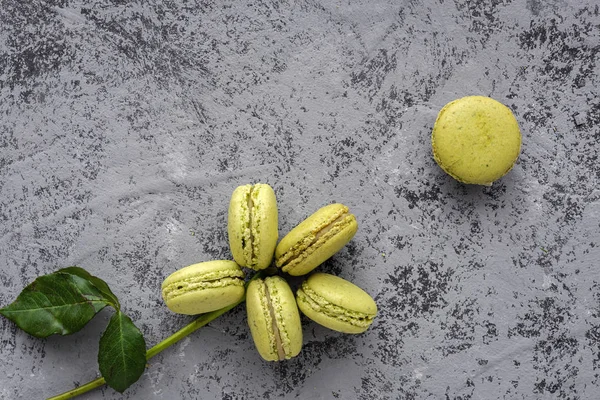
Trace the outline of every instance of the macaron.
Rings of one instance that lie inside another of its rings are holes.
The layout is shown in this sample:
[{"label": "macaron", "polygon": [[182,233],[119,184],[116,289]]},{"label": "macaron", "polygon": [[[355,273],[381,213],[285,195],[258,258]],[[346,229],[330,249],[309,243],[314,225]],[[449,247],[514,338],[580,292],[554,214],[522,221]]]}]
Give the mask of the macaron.
[{"label": "macaron", "polygon": [[480,96],[468,96],[453,101],[445,105],[439,113],[435,122],[432,133],[432,145],[434,159],[443,170],[457,180],[464,183],[490,186],[492,182],[502,177],[512,169],[519,155],[521,146],[521,135],[517,120],[509,108],[497,101],[488,97]]},{"label": "macaron", "polygon": [[278,214],[275,194],[272,188],[267,184],[258,183],[253,185],[243,185],[236,188],[233,193],[230,201],[228,215],[228,233],[230,248],[234,259],[240,266],[259,270],[267,268],[271,264],[278,237]]},{"label": "macaron", "polygon": [[364,332],[368,329],[377,313],[377,305],[371,296],[359,287],[344,279],[333,275],[322,273],[314,273],[306,280],[302,284],[298,290],[296,298],[298,306],[302,313],[315,322],[330,329],[341,332],[355,334]]},{"label": "macaron", "polygon": [[246,303],[249,327],[256,347],[262,358],[268,361],[280,361],[294,357],[299,354],[302,346],[302,331],[300,318],[294,295],[286,281],[277,275],[263,279],[252,280],[248,285],[246,297]]},{"label": "macaron", "polygon": [[358,226],[355,216],[349,212],[349,208],[342,204],[337,203],[322,207],[294,228],[280,241],[275,250],[276,266],[292,276],[300,276],[308,273],[314,269],[337,252],[350,241],[357,231]]},{"label": "macaron", "polygon": [[244,273],[235,262],[228,260],[216,260],[191,265],[174,272],[165,279],[162,284],[162,296],[168,308],[174,312],[181,314],[194,315],[213,311],[233,304],[243,299],[245,292],[244,283]]}]

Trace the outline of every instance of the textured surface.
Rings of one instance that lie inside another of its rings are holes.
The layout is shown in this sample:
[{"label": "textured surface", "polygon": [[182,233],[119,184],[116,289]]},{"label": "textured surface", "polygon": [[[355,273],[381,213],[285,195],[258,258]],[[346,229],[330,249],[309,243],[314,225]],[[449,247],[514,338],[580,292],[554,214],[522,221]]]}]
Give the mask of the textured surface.
[{"label": "textured surface", "polygon": [[[151,346],[191,320],[171,313],[161,302],[160,281],[178,268],[204,260],[230,258],[226,232],[226,209],[232,190],[241,183],[266,182],[274,187],[280,207],[280,237],[317,208],[336,200],[348,205],[360,223],[352,242],[320,268],[363,287],[378,303],[379,315],[367,333],[355,336],[328,331],[304,319],[304,347],[298,357],[285,363],[264,363],[253,347],[242,307],[222,317],[152,360],[143,377],[122,396],[133,399],[225,399],[268,398],[358,399],[389,398],[508,399],[537,398],[593,399],[600,388],[600,275],[598,271],[600,203],[598,152],[600,133],[600,14],[596,0],[413,0],[337,2],[204,2],[177,0],[167,2],[69,1],[26,2],[3,0],[0,15],[0,304],[7,304],[36,276],[74,263],[107,280]],[[462,185],[445,174],[432,159],[429,135],[439,109],[449,101],[472,93],[490,96],[512,108],[523,132],[523,151],[513,171],[489,188]],[[73,337],[31,338],[1,318],[0,397],[29,399],[56,394],[96,377],[97,341],[111,314],[104,311]],[[105,387],[83,397],[90,400],[123,398]]]}]

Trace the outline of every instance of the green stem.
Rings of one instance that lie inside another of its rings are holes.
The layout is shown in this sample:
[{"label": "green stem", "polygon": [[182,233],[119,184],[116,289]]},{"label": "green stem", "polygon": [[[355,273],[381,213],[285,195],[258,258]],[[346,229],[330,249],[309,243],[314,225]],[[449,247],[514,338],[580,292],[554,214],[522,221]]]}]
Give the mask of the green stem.
[{"label": "green stem", "polygon": [[[189,335],[198,329],[204,326],[233,308],[245,301],[245,297],[237,302],[221,309],[200,315],[190,323],[172,335],[157,344],[146,351],[146,359],[148,360],[161,352]],[[102,386],[106,383],[104,378],[100,377],[76,388],[55,396],[49,398],[46,400],[61,400],[70,399]],[[264,277],[262,271],[258,271],[245,285],[246,287],[252,280]]]}]

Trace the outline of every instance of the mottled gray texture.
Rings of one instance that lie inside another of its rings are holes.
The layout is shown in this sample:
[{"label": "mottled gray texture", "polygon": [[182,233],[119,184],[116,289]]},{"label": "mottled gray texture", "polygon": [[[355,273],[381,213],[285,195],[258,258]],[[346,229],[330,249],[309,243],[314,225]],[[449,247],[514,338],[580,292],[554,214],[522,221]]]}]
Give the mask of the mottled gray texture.
[{"label": "mottled gray texture", "polygon": [[[237,184],[269,182],[278,194],[281,236],[318,207],[336,200],[349,205],[359,220],[359,232],[345,249],[319,268],[355,282],[375,297],[381,312],[368,332],[355,336],[335,333],[304,319],[304,348],[297,358],[280,364],[263,362],[253,347],[242,306],[151,360],[144,376],[122,396],[107,387],[85,395],[85,399],[251,399],[255,398],[344,399],[594,399],[600,389],[600,200],[598,154],[600,135],[600,18],[597,0],[450,0],[249,2],[171,1],[165,2],[83,1],[3,1],[0,15],[0,305],[8,304],[34,277],[74,263],[107,280],[151,346],[184,325],[191,318],[172,314],[162,303],[159,289],[162,279],[180,267],[203,260],[231,258],[225,233],[228,198]],[[430,132],[439,109],[450,100],[470,94],[489,95],[511,107],[523,131],[523,151],[514,170],[491,187],[464,186],[443,173],[431,157]],[[60,393],[97,376],[96,354],[99,336],[111,314],[107,309],[73,337],[32,338],[1,318],[0,398],[31,399]]]}]

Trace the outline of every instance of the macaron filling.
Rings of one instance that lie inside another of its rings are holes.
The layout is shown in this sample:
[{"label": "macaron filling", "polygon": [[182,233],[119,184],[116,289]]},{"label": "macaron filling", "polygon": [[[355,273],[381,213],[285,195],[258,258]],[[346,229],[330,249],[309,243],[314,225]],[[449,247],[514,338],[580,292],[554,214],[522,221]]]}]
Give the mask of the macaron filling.
[{"label": "macaron filling", "polygon": [[260,233],[259,229],[261,220],[260,222],[259,202],[255,201],[258,197],[260,189],[256,185],[252,185],[246,194],[245,193],[246,198],[242,205],[245,216],[243,233],[241,238],[242,242],[242,247],[247,266],[252,268],[257,266],[258,262],[258,248],[260,244]]},{"label": "macaron filling", "polygon": [[346,207],[333,216],[323,224],[314,229],[311,233],[286,252],[276,261],[276,265],[281,268],[284,272],[288,272],[317,249],[324,243],[328,241],[333,237],[342,232],[344,228],[352,223],[355,219],[354,215],[349,213],[349,209]]},{"label": "macaron filling", "polygon": [[373,321],[375,314],[369,314],[351,310],[338,306],[328,301],[324,298],[308,287],[306,280],[297,292],[298,301],[303,302],[315,311],[326,315],[330,317],[361,328],[368,328]]},{"label": "macaron filling", "polygon": [[284,318],[280,315],[283,311],[283,308],[279,302],[279,296],[275,282],[266,277],[265,281],[258,286],[259,296],[266,323],[269,328],[266,330],[271,346],[271,352],[279,361],[291,358],[290,354],[292,353],[291,346],[291,341],[287,333]]},{"label": "macaron filling", "polygon": [[230,286],[244,286],[244,273],[240,270],[227,270],[223,271],[217,271],[210,273],[197,276],[190,276],[164,285],[162,289],[164,299],[169,300],[181,295],[189,293],[196,290],[211,288],[216,288]]},{"label": "macaron filling", "polygon": [[255,186],[250,186],[250,188],[244,195],[245,197],[243,201],[241,201],[241,206],[243,213],[243,230],[241,238],[241,244],[245,260],[247,265],[251,264],[254,252],[253,247],[252,217],[252,211],[253,203],[251,194]]},{"label": "macaron filling", "polygon": [[285,359],[285,352],[284,350],[280,331],[277,324],[277,317],[273,306],[273,302],[269,293],[268,287],[266,291],[265,289],[267,308],[271,317],[272,325],[272,329],[275,341],[275,347],[277,354],[279,362],[280,361]]},{"label": "macaron filling", "polygon": [[255,186],[252,186],[249,191],[247,200],[248,218],[248,238],[246,243],[242,243],[242,246],[245,247],[250,254],[251,266],[255,261],[255,257],[254,236],[252,227],[253,225],[253,213],[254,205],[252,196]]}]

